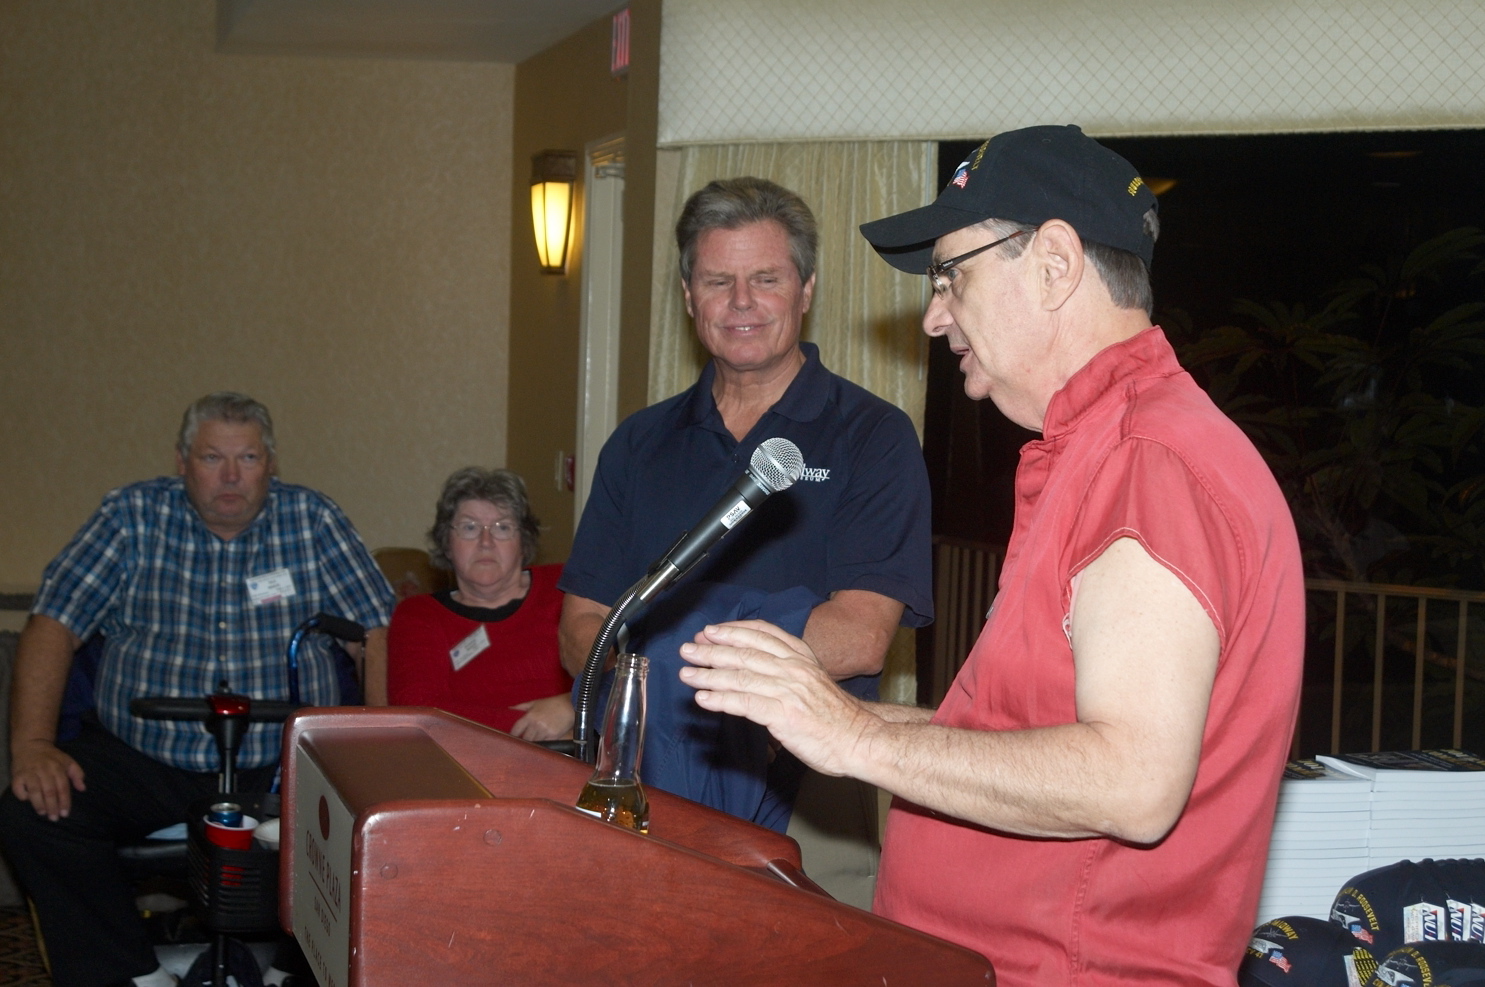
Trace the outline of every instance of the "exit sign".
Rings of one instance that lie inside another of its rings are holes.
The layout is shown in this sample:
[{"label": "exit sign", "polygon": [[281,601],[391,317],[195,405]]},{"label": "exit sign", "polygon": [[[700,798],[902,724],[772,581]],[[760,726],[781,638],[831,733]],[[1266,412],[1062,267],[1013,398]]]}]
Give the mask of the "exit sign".
[{"label": "exit sign", "polygon": [[611,55],[611,75],[616,78],[627,75],[629,64],[629,40],[630,12],[627,7],[612,16]]}]

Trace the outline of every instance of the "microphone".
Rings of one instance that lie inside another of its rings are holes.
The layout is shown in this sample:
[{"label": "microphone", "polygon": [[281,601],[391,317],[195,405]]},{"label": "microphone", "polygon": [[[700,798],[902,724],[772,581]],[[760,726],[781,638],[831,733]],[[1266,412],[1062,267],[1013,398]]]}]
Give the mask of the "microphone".
[{"label": "microphone", "polygon": [[593,707],[599,675],[610,649],[616,646],[621,652],[627,647],[627,617],[704,558],[712,546],[771,495],[792,485],[804,472],[804,460],[795,443],[776,436],[761,443],[751,457],[749,468],[704,518],[691,530],[683,534],[661,559],[621,596],[602,623],[578,681],[574,735],[578,759],[593,763]]},{"label": "microphone", "polygon": [[774,437],[762,442],[752,455],[748,469],[699,523],[680,537],[663,558],[651,566],[637,596],[636,602],[646,602],[671,583],[685,574],[708,553],[712,546],[771,495],[791,486],[804,472],[804,460],[797,446],[786,438]]}]

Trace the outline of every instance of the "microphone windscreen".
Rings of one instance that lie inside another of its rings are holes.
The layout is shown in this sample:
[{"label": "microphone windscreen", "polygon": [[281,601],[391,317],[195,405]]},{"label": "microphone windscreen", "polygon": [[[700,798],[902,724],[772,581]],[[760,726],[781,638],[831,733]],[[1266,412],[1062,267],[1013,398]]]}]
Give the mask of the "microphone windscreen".
[{"label": "microphone windscreen", "polygon": [[792,441],[781,437],[772,437],[760,444],[750,459],[750,473],[773,494],[791,486],[802,475],[805,463],[799,449]]}]

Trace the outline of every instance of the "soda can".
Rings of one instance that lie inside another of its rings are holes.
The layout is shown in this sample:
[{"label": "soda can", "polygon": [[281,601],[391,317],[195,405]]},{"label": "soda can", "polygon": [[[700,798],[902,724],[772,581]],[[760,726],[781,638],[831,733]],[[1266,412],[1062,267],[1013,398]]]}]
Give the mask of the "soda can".
[{"label": "soda can", "polygon": [[230,802],[222,802],[211,805],[207,817],[210,822],[229,827],[238,827],[242,825],[243,817],[242,807],[238,804]]}]

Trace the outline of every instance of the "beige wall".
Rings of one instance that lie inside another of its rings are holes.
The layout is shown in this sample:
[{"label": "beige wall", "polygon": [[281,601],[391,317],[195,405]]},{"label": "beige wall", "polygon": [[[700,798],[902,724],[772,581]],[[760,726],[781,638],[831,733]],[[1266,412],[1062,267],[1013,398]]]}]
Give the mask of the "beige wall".
[{"label": "beige wall", "polygon": [[263,399],[276,415],[283,477],[322,489],[343,505],[370,545],[420,544],[443,476],[467,462],[497,464],[505,459],[513,67],[490,64],[216,55],[212,0],[9,0],[0,6],[0,588],[34,587],[41,569],[112,486],[170,471],[173,435],[183,406],[205,391],[234,387]]},{"label": "beige wall", "polygon": [[[619,416],[643,406],[646,390],[649,326],[649,271],[653,222],[656,103],[658,88],[660,0],[639,0],[631,4],[631,71],[618,81],[610,77],[610,18],[603,17],[517,67],[514,110],[511,248],[511,320],[508,466],[526,477],[534,511],[543,521],[540,561],[559,561],[568,557],[573,533],[574,495],[556,484],[556,459],[560,452],[572,453],[576,445],[578,369],[583,254],[580,247],[573,253],[566,276],[542,275],[535,255],[529,200],[531,156],[546,148],[583,152],[587,145],[619,134],[625,137],[624,267],[622,288]],[[574,209],[579,217],[578,243],[581,239],[582,191]]]},{"label": "beige wall", "polygon": [[655,238],[673,235],[669,229],[655,229],[657,174],[657,130],[659,122],[662,22],[662,0],[631,0],[631,57],[624,243],[625,264],[622,304],[618,408],[619,420],[648,405],[652,267]]}]

